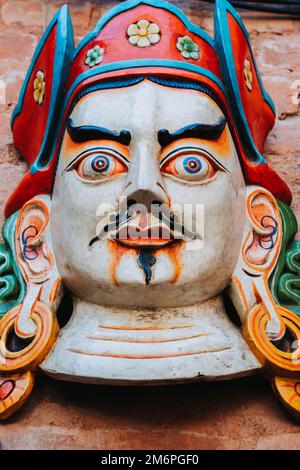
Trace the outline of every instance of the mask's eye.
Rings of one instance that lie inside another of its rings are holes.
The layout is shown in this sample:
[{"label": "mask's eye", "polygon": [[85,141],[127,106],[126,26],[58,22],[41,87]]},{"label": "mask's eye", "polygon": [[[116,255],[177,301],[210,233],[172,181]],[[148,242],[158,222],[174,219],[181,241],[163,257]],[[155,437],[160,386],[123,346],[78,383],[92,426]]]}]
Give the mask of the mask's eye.
[{"label": "mask's eye", "polygon": [[206,180],[210,178],[215,174],[215,170],[213,166],[208,159],[201,155],[191,153],[176,157],[175,157],[165,163],[162,168],[162,173],[169,174],[188,181],[195,182]]},{"label": "mask's eye", "polygon": [[96,151],[91,153],[81,160],[78,165],[76,170],[79,176],[91,180],[98,180],[112,176],[118,175],[127,171],[127,165],[118,158],[108,152]]}]

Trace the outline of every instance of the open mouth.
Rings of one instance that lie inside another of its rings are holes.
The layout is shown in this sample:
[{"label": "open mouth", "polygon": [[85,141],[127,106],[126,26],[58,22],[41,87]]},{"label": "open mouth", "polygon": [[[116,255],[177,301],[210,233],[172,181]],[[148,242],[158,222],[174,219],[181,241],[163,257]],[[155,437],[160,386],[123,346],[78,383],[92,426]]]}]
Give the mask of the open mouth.
[{"label": "open mouth", "polygon": [[175,238],[173,233],[167,228],[163,226],[159,225],[146,227],[142,229],[138,227],[127,224],[119,229],[112,238],[118,243],[124,246],[131,248],[139,249],[146,248],[150,248],[154,249],[166,247],[178,242],[182,240],[182,238]]},{"label": "open mouth", "polygon": [[155,249],[169,246],[179,241],[180,240],[164,239],[133,239],[127,238],[129,239],[115,240],[119,243],[124,246],[126,246],[130,248],[137,248],[135,249],[144,248],[151,248]]}]

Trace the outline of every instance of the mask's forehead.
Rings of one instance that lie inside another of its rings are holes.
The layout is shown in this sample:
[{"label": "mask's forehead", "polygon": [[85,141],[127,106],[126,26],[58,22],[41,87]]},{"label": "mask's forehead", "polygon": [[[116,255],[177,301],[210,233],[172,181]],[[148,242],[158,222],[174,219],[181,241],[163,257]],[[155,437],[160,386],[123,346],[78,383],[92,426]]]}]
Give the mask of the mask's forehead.
[{"label": "mask's forehead", "polygon": [[215,123],[223,114],[217,104],[207,95],[196,90],[175,88],[164,86],[146,80],[134,86],[103,90],[99,90],[88,94],[79,101],[75,107],[71,116],[76,125],[90,124],[119,129],[125,125],[134,129],[142,125],[158,130],[162,128],[167,128],[172,131],[197,120],[206,123]]}]

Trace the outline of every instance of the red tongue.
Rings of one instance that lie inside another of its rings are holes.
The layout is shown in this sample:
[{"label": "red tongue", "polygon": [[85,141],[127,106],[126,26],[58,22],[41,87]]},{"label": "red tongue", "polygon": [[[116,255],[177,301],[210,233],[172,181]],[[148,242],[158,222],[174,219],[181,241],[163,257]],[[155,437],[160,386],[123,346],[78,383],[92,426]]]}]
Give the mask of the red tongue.
[{"label": "red tongue", "polygon": [[4,381],[0,386],[0,402],[5,400],[13,391],[15,387],[15,382],[12,380],[6,380],[8,381]]}]

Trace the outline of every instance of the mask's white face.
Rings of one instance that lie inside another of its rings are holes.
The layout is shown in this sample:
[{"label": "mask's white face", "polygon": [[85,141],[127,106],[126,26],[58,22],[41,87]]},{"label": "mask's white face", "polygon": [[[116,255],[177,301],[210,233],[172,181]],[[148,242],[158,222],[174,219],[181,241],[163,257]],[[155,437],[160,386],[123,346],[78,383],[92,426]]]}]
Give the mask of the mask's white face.
[{"label": "mask's white face", "polygon": [[[53,242],[59,273],[73,294],[86,301],[101,305],[142,306],[175,306],[191,304],[210,298],[221,292],[228,285],[240,252],[244,225],[245,185],[232,137],[221,110],[211,98],[198,91],[165,87],[146,80],[131,87],[96,91],[88,94],[77,103],[71,115],[71,124],[64,135],[55,182],[51,217]],[[119,240],[115,239],[115,231],[111,230],[112,212],[118,213],[120,196],[130,202],[129,220],[122,200],[120,221],[124,223],[118,231]],[[149,211],[153,202],[164,204],[162,223],[156,217],[150,218],[137,204],[142,204]],[[180,209],[184,215],[185,234],[174,240],[179,231]],[[155,233],[156,226],[162,226],[163,233]],[[196,233],[200,240],[191,240]]]}]

